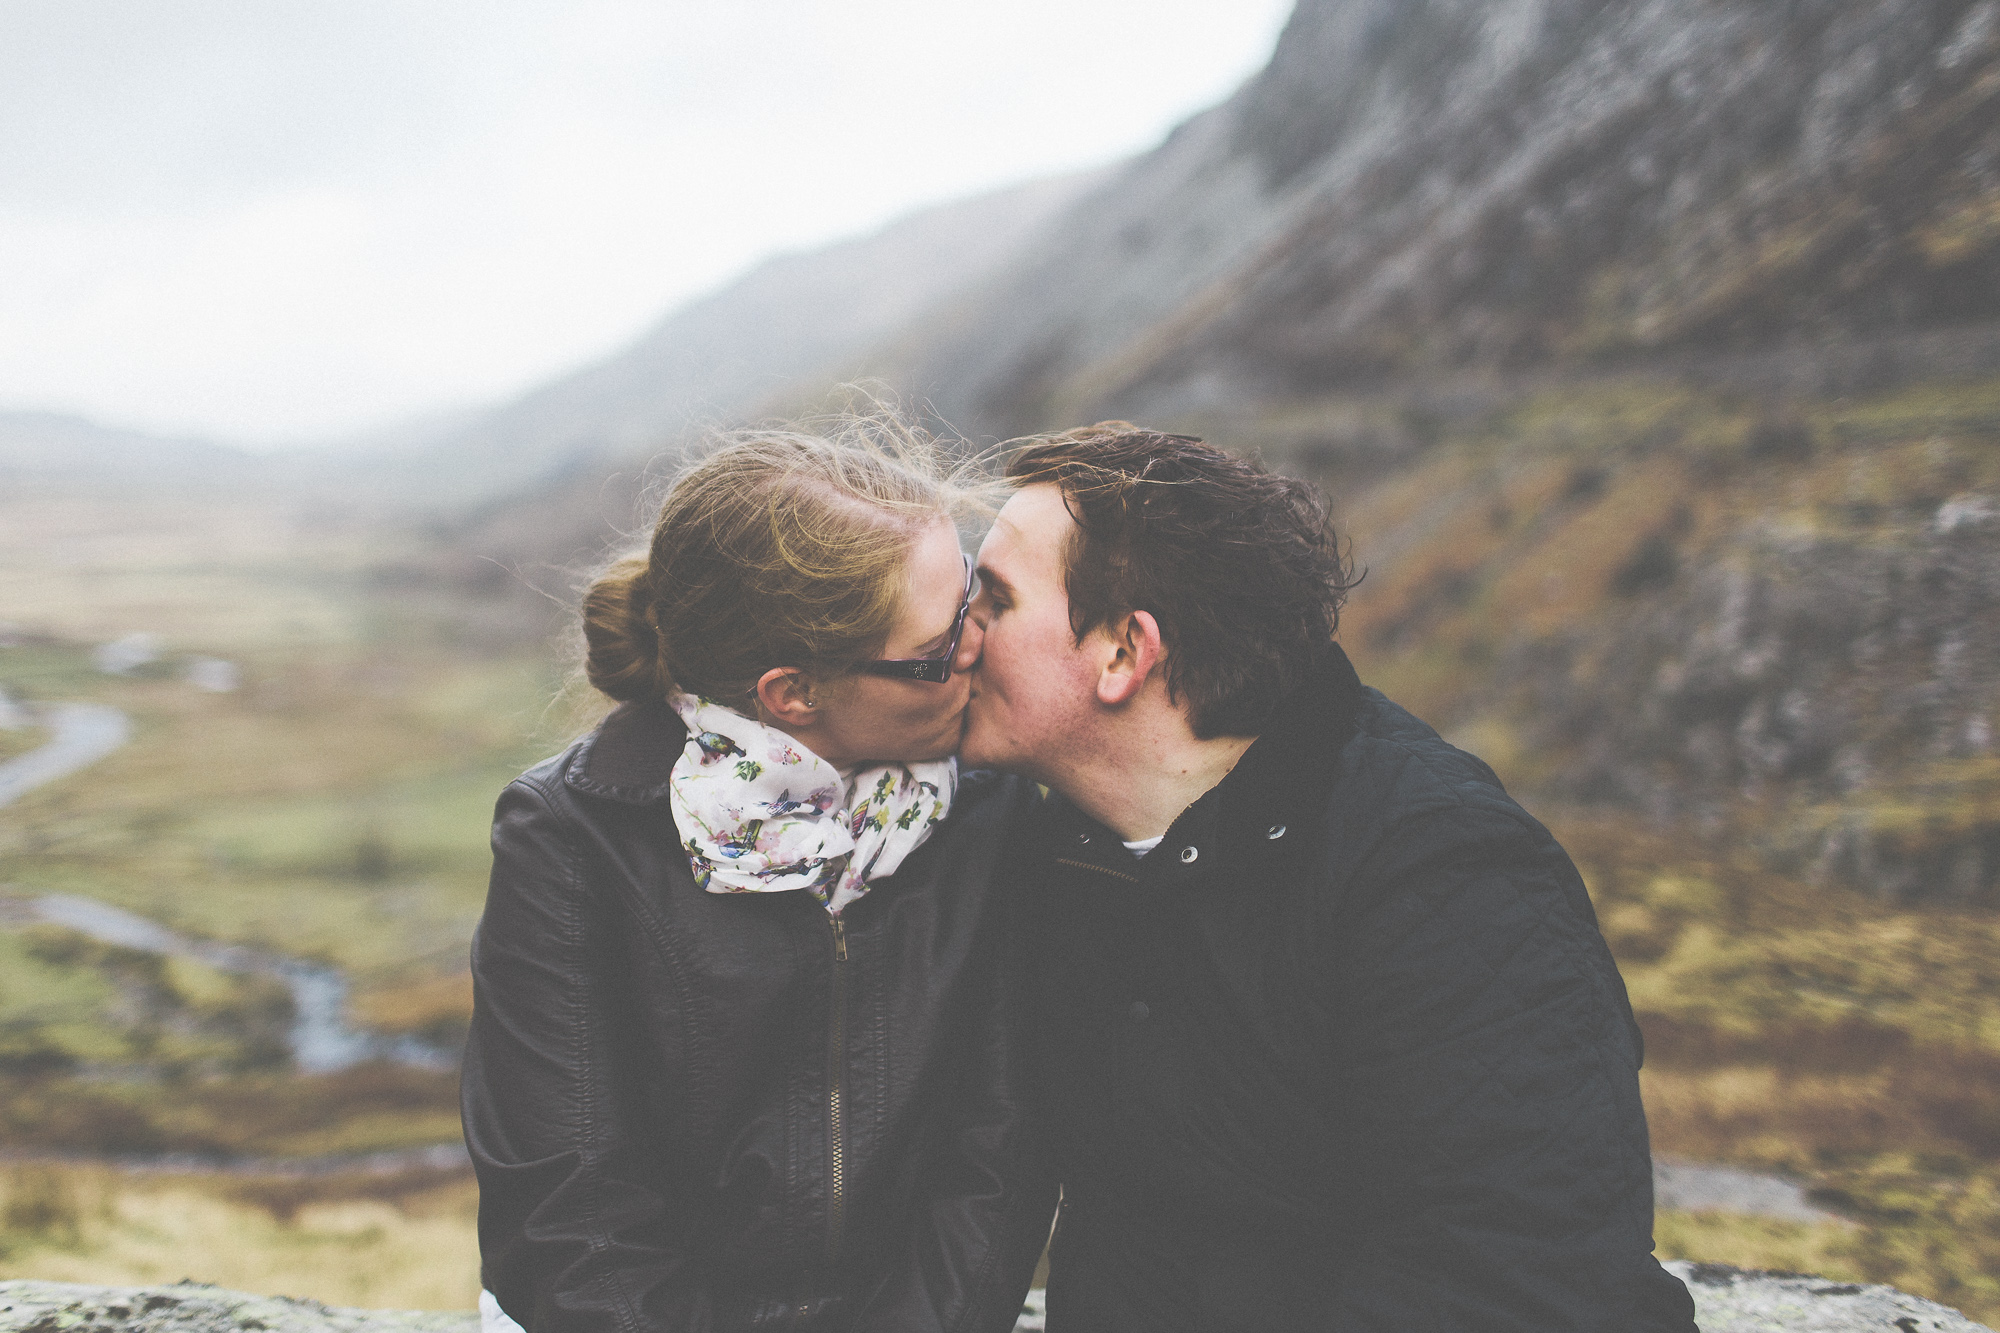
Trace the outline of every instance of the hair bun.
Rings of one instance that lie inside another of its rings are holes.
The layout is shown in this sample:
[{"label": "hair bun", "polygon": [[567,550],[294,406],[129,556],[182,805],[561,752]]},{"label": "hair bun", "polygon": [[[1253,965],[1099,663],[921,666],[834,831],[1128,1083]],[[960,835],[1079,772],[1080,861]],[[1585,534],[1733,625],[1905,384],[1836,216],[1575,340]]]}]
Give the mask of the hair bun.
[{"label": "hair bun", "polygon": [[614,700],[634,701],[664,698],[671,684],[662,663],[662,640],[649,615],[651,600],[647,586],[649,563],[644,554],[620,558],[590,585],[583,598],[583,626],[586,642],[585,673],[591,685]]},{"label": "hair bun", "polygon": [[690,456],[662,496],[647,550],[612,564],[583,597],[584,675],[597,690],[619,701],[660,699],[675,688],[752,710],[759,681],[773,669],[790,668],[829,682],[882,654],[906,598],[914,545],[936,525],[948,525],[963,493],[936,441],[884,411],[814,423],[815,430],[769,429],[724,434]]}]

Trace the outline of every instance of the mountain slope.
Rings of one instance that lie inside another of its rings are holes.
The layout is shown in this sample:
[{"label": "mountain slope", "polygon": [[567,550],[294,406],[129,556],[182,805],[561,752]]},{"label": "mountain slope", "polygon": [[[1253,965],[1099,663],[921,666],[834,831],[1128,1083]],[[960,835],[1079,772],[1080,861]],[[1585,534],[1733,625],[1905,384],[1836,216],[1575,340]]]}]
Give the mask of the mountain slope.
[{"label": "mountain slope", "polygon": [[1705,829],[1727,846],[1760,848],[1775,868],[1893,899],[2000,908],[2000,381],[1927,386],[1864,398],[1794,401],[1783,412],[1727,391],[1644,382],[1547,390],[1442,438],[1390,478],[1346,493],[1345,524],[1369,573],[1343,624],[1343,638],[1368,678],[1494,760],[1514,782],[1570,803],[1642,812],[1669,826]]},{"label": "mountain slope", "polygon": [[1624,362],[1666,349],[1711,349],[1988,321],[2000,316],[2000,214],[1995,205],[2000,118],[2000,9],[1988,0],[1819,0],[1757,6],[1635,0],[1302,0],[1268,68],[1235,96],[1077,202],[1047,244],[949,317],[952,338],[914,338],[890,355],[896,377],[974,432],[1006,435],[1111,413],[1158,418],[1278,402],[1445,372]]},{"label": "mountain slope", "polygon": [[859,355],[941,299],[1013,257],[1048,219],[1088,184],[1088,176],[1039,181],[918,212],[873,234],[811,252],[775,257],[707,297],[674,311],[627,349],[472,419],[426,447],[368,463],[386,467],[391,486],[434,507],[505,499],[514,493],[562,486],[564,478],[598,478],[622,465],[640,464],[708,423],[734,424],[757,415],[808,385],[815,393]]}]

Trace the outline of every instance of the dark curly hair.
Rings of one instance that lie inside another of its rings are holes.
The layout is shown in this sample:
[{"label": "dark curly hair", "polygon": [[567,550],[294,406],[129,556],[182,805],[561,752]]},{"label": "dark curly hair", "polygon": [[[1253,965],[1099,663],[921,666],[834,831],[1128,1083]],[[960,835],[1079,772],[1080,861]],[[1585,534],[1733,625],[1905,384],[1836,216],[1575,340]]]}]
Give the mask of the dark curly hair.
[{"label": "dark curly hair", "polygon": [[1319,491],[1306,482],[1274,474],[1191,436],[1161,433],[1120,421],[1019,441],[1006,466],[1006,477],[1021,485],[1048,483],[1058,486],[1077,526],[1063,560],[1071,626],[1078,639],[1137,609],[1153,614],[1163,636],[1168,697],[1185,704],[1196,737],[1255,736],[1267,728],[1283,699],[1300,689],[1330,653],[1341,605],[1355,582]]}]

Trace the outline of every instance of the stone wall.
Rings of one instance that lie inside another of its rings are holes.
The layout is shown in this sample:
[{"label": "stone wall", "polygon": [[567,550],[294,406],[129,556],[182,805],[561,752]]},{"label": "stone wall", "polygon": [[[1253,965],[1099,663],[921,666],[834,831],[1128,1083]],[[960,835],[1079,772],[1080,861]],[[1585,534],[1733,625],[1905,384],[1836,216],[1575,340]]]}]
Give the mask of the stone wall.
[{"label": "stone wall", "polygon": [[[479,1333],[476,1313],[346,1309],[293,1299],[257,1296],[191,1283],[151,1287],[108,1287],[32,1281],[0,1282],[0,1333]],[[1952,1310],[1886,1287],[1844,1284],[1806,1276],[1747,1272],[1719,1265],[1678,1262],[1667,1265],[1689,1283],[1702,1333],[1993,1333]],[[1041,1329],[1039,1292],[1034,1292],[1016,1333]]]}]

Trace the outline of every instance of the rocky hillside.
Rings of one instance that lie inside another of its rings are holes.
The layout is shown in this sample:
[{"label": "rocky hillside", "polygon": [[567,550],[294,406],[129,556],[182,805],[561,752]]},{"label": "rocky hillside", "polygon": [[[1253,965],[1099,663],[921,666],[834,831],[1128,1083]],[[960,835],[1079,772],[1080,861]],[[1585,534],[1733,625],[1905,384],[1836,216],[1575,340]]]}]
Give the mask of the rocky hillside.
[{"label": "rocky hillside", "polygon": [[1980,322],[2000,315],[2000,9],[1984,0],[1814,0],[1770,6],[1636,0],[1301,0],[1269,67],[1243,90],[1076,203],[1049,244],[936,327],[958,336],[915,339],[898,373],[967,430],[1004,435],[1113,414],[1162,420],[1218,409],[1229,414],[1329,392],[1420,381],[1434,391],[1441,373],[1620,364],[1666,352],[1762,351],[1779,344]]},{"label": "rocky hillside", "polygon": [[1516,782],[1573,802],[1631,809],[1762,849],[1774,869],[1895,899],[1989,908],[2000,902],[2000,516],[2000,384],[1924,385],[1866,399],[1791,400],[1781,407],[1725,391],[1638,381],[1543,392],[1444,435],[1400,471],[1350,493],[1346,521],[1370,575],[1351,604],[1343,636],[1372,679],[1493,757]]}]

